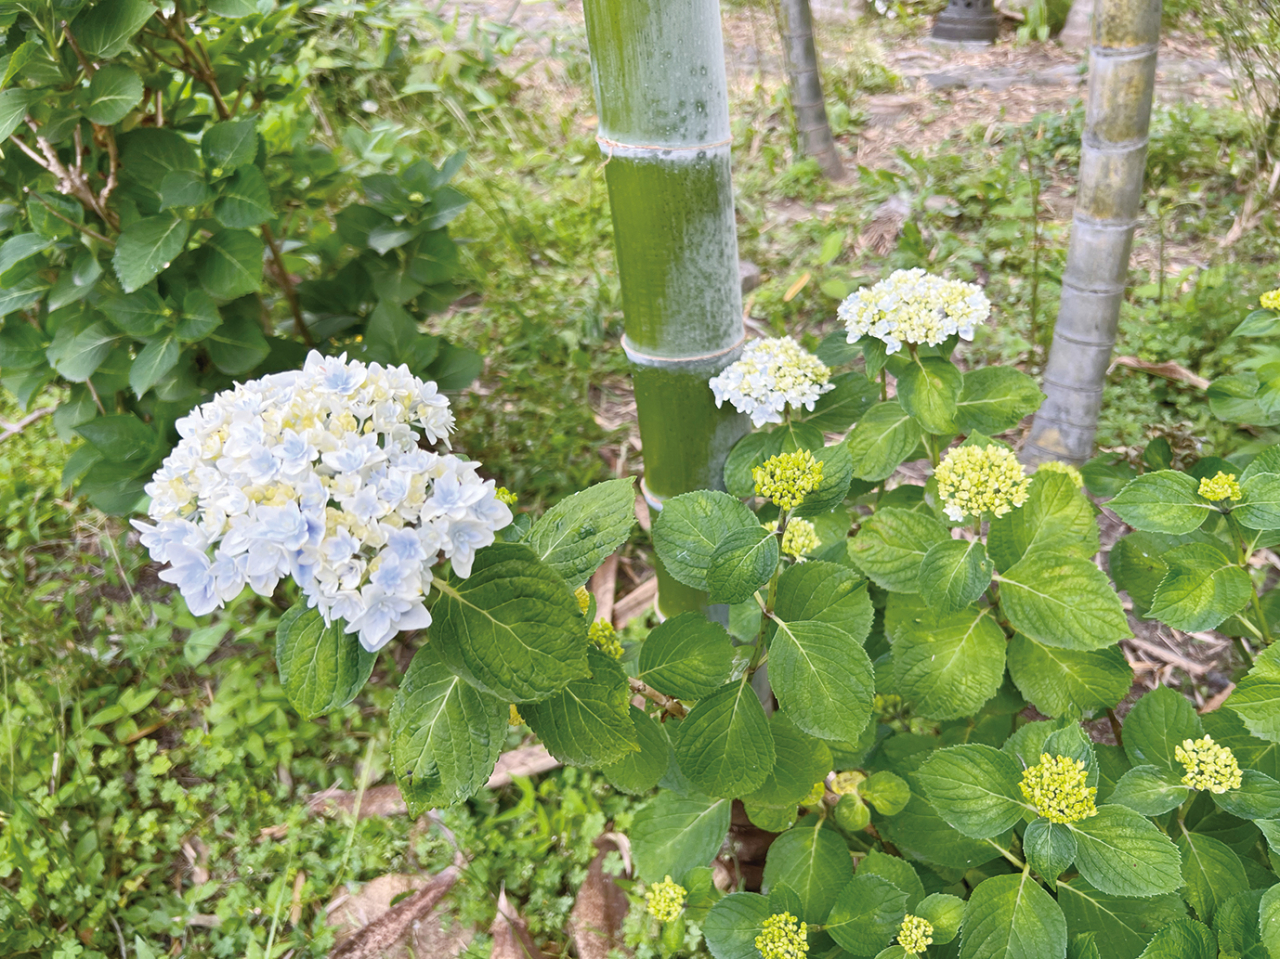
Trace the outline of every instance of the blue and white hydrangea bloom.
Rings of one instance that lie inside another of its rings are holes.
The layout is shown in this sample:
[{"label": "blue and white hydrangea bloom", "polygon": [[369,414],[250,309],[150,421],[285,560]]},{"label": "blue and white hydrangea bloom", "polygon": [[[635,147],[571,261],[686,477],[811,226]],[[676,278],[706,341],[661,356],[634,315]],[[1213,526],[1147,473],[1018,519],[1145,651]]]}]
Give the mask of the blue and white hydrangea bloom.
[{"label": "blue and white hydrangea bloom", "polygon": [[807,352],[790,336],[754,340],[745,347],[740,358],[709,381],[718,408],[727,400],[740,412],[748,414],[757,428],[767,423],[782,423],[786,407],[813,409],[819,396],[835,387],[829,383],[830,371],[825,364]]},{"label": "blue and white hydrangea bloom", "polygon": [[849,295],[838,308],[838,316],[846,325],[848,343],[853,343],[868,335],[885,342],[887,355],[897,353],[904,343],[936,346],[952,335],[968,340],[973,340],[975,327],[986,321],[990,313],[990,303],[981,288],[973,284],[934,276],[919,268],[896,271],[887,278]]},{"label": "blue and white hydrangea bloom", "polygon": [[424,601],[433,581],[432,566],[444,558],[459,577],[469,576],[475,555],[513,520],[509,507],[496,498],[494,481],[479,478],[477,464],[446,450],[454,421],[448,400],[433,383],[415,378],[406,367],[387,367],[310,353],[302,370],[268,375],[219,394],[176,423],[181,439],[147,486],[150,523],[134,521],[152,558],[169,566],[159,577],[177,586],[194,615],[205,615],[237,596],[246,585],[261,595],[270,595],[282,578],[292,577],[329,624],[338,619],[372,652],[400,631],[425,628],[432,622]]}]

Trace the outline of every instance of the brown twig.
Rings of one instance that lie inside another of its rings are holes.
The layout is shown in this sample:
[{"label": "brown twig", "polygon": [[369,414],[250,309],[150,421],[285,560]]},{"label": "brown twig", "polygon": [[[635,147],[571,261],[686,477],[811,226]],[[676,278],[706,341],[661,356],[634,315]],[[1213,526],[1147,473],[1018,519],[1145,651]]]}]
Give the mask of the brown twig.
[{"label": "brown twig", "polygon": [[671,715],[683,719],[687,714],[687,708],[678,701],[661,693],[636,678],[630,678],[629,683],[632,691],[652,701]]},{"label": "brown twig", "polygon": [[86,77],[91,79],[97,70],[93,65],[84,55],[75,37],[71,32],[69,28],[69,22],[64,20],[61,25],[62,31],[68,42],[73,52],[85,73]]},{"label": "brown twig", "polygon": [[0,419],[0,443],[12,436],[20,434],[27,426],[52,413],[57,407],[42,407],[15,423],[9,423]]},{"label": "brown twig", "polygon": [[271,252],[277,280],[288,302],[297,330],[308,347],[315,348],[315,343],[304,321],[296,290],[285,266],[279,244],[268,224],[264,223],[262,227],[263,236]]},{"label": "brown twig", "polygon": [[84,233],[88,236],[114,248],[114,241],[83,224],[77,223],[59,212],[40,196],[33,194],[33,198],[42,204],[50,214]]}]

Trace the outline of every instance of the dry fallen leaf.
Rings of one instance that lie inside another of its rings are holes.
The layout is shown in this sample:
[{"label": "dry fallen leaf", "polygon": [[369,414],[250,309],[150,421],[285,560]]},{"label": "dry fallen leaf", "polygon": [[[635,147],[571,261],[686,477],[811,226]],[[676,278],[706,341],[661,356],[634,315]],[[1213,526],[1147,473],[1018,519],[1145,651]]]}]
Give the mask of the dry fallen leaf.
[{"label": "dry fallen leaf", "polygon": [[413,876],[383,876],[370,882],[356,896],[345,896],[331,904],[328,910],[330,924],[348,928],[356,925],[356,931],[339,940],[329,959],[386,959],[407,954],[411,944],[414,955],[443,959],[459,955],[465,949],[470,936],[463,930],[444,931],[434,913],[441,900],[457,881],[461,870],[456,866],[450,866],[427,881],[426,885],[394,905],[390,905],[392,899],[413,888],[418,882]]},{"label": "dry fallen leaf", "polygon": [[491,926],[492,948],[489,959],[547,959],[546,955],[537,948],[528,932],[526,924],[510,904],[503,887],[500,891],[495,918]]},{"label": "dry fallen leaf", "polygon": [[587,875],[579,890],[570,918],[571,930],[579,959],[606,959],[610,950],[615,948],[627,955],[631,955],[623,940],[622,927],[630,905],[627,895],[614,881],[614,875],[603,871],[604,859],[609,852],[622,852],[616,839],[607,834],[596,840],[597,853],[589,866]]}]

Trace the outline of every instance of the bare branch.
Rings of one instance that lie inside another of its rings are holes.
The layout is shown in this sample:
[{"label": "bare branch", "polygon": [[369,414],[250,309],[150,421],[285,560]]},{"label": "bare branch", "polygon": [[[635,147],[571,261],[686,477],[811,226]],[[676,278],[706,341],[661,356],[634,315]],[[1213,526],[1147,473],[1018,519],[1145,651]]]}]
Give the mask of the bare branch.
[{"label": "bare branch", "polygon": [[56,407],[41,407],[17,422],[13,424],[0,419],[0,442],[20,433],[28,426],[42,418],[53,413]]}]

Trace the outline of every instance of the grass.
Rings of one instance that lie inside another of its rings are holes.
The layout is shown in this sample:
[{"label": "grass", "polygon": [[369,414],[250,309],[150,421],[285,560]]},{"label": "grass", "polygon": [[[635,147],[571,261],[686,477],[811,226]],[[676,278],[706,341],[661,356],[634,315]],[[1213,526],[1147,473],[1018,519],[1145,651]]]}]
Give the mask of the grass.
[{"label": "grass", "polygon": [[[404,818],[317,817],[305,800],[315,790],[387,783],[386,713],[406,660],[404,647],[382,657],[373,680],[353,705],[316,722],[302,722],[284,702],[271,660],[271,632],[280,608],[254,598],[197,622],[159,582],[125,529],[63,497],[57,478],[68,451],[46,418],[0,444],[0,758],[0,956],[209,955],[325,956],[334,943],[325,908],[338,895],[382,874],[442,869],[454,853],[439,829],[411,829]],[[589,75],[581,36],[569,33],[548,53],[526,57],[508,30],[452,34],[448,43],[466,53],[455,73],[428,77],[437,90],[396,101],[395,66],[369,68],[349,97],[379,99],[392,117],[414,125],[402,148],[435,159],[462,148],[470,154],[459,183],[475,202],[457,223],[473,293],[436,320],[439,330],[486,355],[478,388],[458,399],[458,443],[534,511],[610,474],[627,429],[600,415],[604,397],[626,404],[620,302],[602,161],[595,146]],[[1026,124],[987,122],[833,185],[797,154],[776,80],[761,73],[735,85],[734,142],[741,252],[762,267],[765,282],[745,301],[750,322],[759,330],[796,332],[811,343],[832,328],[839,297],[898,268],[918,265],[984,281],[997,308],[995,321],[964,352],[970,364],[999,359],[1037,369],[1051,325],[1068,234],[1065,216],[1082,120],[1080,109],[1043,115]],[[1253,295],[1276,284],[1275,223],[1269,218],[1227,252],[1214,247],[1238,212],[1242,134],[1229,109],[1188,106],[1158,109],[1153,123],[1151,213],[1136,247],[1136,284],[1124,308],[1118,352],[1178,363],[1207,378],[1260,362],[1226,339]],[[543,946],[563,952],[567,916],[599,833],[625,827],[636,804],[578,770],[562,770],[488,794],[442,815],[472,859],[449,907],[461,924],[486,929],[504,887]],[[1099,442],[1127,449],[1159,433],[1225,453],[1253,437],[1211,419],[1198,389],[1119,370],[1109,382]],[[849,138],[865,127],[867,98],[899,89],[882,51],[912,30],[899,21],[885,28],[852,25],[832,32],[827,71],[838,129]],[[883,255],[858,244],[880,205],[899,195],[908,211]],[[749,5],[733,15],[755,17],[759,36],[772,35],[768,17]],[[633,917],[630,936],[646,955],[644,925]],[[489,943],[479,934],[468,955],[487,956]],[[1038,212],[1040,250],[1027,242]],[[3,399],[0,420],[21,415]],[[1163,258],[1153,223],[1163,223]]]}]

